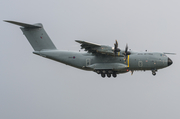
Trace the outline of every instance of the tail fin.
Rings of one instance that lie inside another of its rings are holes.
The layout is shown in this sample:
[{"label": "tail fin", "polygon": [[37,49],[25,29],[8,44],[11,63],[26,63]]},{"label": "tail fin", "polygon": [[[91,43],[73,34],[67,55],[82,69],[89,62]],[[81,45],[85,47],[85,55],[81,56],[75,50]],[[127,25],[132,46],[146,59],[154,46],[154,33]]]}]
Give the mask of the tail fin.
[{"label": "tail fin", "polygon": [[4,21],[7,22],[21,26],[20,29],[21,29],[23,33],[26,37],[31,45],[35,51],[39,51],[45,49],[56,49],[55,45],[53,43],[46,32],[45,31],[42,24],[41,23],[33,24],[34,25],[23,23],[12,21]]}]

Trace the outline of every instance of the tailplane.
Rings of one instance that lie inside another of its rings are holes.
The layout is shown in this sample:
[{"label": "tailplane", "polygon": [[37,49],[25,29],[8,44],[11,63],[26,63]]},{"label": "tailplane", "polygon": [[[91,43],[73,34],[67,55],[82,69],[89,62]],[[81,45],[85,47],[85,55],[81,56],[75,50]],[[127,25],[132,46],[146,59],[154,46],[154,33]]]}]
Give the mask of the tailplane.
[{"label": "tailplane", "polygon": [[20,29],[21,29],[23,33],[26,37],[31,45],[35,51],[47,50],[47,49],[51,50],[56,49],[55,45],[53,43],[44,29],[42,24],[40,23],[34,24],[30,24],[22,23],[14,21],[6,21],[5,19],[5,22],[7,22],[17,25],[21,26]]}]

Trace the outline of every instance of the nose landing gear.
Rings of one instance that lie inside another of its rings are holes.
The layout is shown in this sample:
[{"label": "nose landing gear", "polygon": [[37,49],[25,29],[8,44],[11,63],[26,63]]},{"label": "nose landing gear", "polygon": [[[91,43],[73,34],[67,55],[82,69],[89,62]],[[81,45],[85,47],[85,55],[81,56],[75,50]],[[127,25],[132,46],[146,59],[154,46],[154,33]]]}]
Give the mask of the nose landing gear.
[{"label": "nose landing gear", "polygon": [[155,77],[156,73],[157,72],[152,72],[152,76],[153,74]]},{"label": "nose landing gear", "polygon": [[155,76],[157,71],[158,70],[152,70],[152,75]]}]

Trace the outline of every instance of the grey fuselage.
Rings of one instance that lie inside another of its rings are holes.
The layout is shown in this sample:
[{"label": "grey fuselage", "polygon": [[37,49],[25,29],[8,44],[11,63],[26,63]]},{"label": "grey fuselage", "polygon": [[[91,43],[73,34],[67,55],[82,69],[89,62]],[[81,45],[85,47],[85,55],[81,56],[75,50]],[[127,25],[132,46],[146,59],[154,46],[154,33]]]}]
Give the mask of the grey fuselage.
[{"label": "grey fuselage", "polygon": [[74,40],[77,42],[81,44],[81,49],[83,49],[89,53],[87,53],[73,52],[57,50],[57,49],[44,29],[43,25],[40,23],[33,24],[21,23],[23,22],[9,21],[5,20],[5,22],[6,22],[21,26],[20,28],[24,34],[34,50],[34,52],[33,53],[62,63],[84,70],[93,71],[99,74],[104,78],[106,74],[108,78],[112,76],[111,75],[114,77],[118,76],[115,74],[124,73],[130,71],[133,73],[134,70],[151,70],[153,75],[156,75],[156,71],[159,69],[164,68],[172,64],[172,60],[165,55],[165,53],[155,53],[145,52],[143,53],[128,51],[128,47],[127,44],[125,50],[120,50],[118,47],[118,42],[116,41],[113,47],[102,45],[100,45],[84,41],[78,40]]},{"label": "grey fuselage", "polygon": [[[60,62],[83,70],[95,71],[99,68],[102,69],[113,69],[118,73],[124,73],[129,71],[140,70],[157,70],[169,66],[168,62],[168,58],[165,54],[161,53],[149,53],[151,52],[137,53],[135,52],[128,56],[128,61],[125,62],[124,57],[113,56],[105,55],[96,55],[91,53],[71,52],[67,51],[51,50],[46,50],[42,51],[36,51],[32,53]],[[98,68],[96,69],[96,67],[90,67],[94,65],[94,64],[98,64]],[[118,70],[118,65],[122,65],[121,66]],[[124,63],[124,68],[122,68],[122,66]]]}]

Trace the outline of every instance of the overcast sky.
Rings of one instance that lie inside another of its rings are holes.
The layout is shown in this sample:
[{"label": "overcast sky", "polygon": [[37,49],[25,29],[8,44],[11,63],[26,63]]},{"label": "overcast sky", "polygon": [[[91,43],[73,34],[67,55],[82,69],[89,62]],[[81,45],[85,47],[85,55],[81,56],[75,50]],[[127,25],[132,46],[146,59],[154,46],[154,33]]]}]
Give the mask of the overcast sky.
[{"label": "overcast sky", "polygon": [[[1,0],[0,5],[0,62],[0,119],[180,119],[180,80],[179,76],[180,58],[179,54],[180,38],[180,0],[92,0],[88,1],[84,0]],[[18,26],[3,22],[3,20],[13,20],[32,24],[37,23],[42,23],[46,31],[58,49],[60,50],[79,51],[80,45],[73,40],[77,39],[86,40],[86,41],[113,46],[116,38],[118,40],[120,49],[124,49],[127,42],[130,49],[137,51],[172,52],[178,53],[176,56],[168,55],[173,61],[173,65],[167,68],[158,71],[156,76],[152,76],[151,71],[141,72],[136,72],[131,76],[130,72],[125,74],[119,74],[116,79],[112,78],[103,78],[95,73],[81,70],[32,54],[33,50]]]}]

